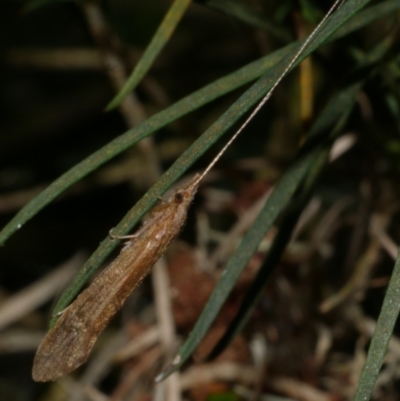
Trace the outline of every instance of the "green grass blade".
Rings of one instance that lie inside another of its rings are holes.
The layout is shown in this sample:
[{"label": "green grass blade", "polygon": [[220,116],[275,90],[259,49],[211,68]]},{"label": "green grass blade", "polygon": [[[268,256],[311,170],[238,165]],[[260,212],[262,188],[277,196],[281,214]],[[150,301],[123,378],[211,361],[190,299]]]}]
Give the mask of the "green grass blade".
[{"label": "green grass blade", "polygon": [[[284,55],[293,50],[295,45],[291,44],[226,76],[206,86],[181,100],[168,108],[158,113],[136,127],[126,132],[76,165],[56,180],[45,190],[26,205],[0,232],[0,246],[4,242],[49,203],[75,183],[98,168],[103,164],[144,138],[170,123],[212,101],[254,80],[278,62]],[[372,7],[356,16],[338,31],[330,40],[339,38],[399,8],[400,4],[399,0],[390,0],[382,4]]]},{"label": "green grass blade", "polygon": [[142,56],[124,85],[120,91],[111,101],[106,107],[106,111],[110,111],[119,105],[124,98],[132,91],[133,91],[148,71],[156,58],[162,50],[165,45],[169,40],[187,9],[191,3],[191,0],[175,0],[168,11]]},{"label": "green grass blade", "polygon": [[[263,293],[265,287],[276,266],[279,262],[288,242],[290,241],[291,234],[304,207],[308,201],[315,183],[325,163],[327,152],[322,150],[320,156],[311,168],[306,178],[304,187],[301,193],[294,198],[284,215],[277,235],[264,261],[252,283],[247,291],[239,310],[227,329],[224,335],[214,348],[207,358],[209,360],[213,359],[221,353],[232,340],[242,329],[250,317],[253,310]],[[354,106],[357,95],[361,88],[361,84],[357,83],[335,95],[325,108],[311,129],[307,136],[313,143],[316,137],[323,141],[323,135],[327,136],[326,132],[329,127],[334,126],[329,136],[333,137],[342,130]]]},{"label": "green grass blade", "polygon": [[[247,263],[274,222],[276,218],[289,201],[294,192],[311,167],[319,159],[321,150],[317,149],[302,158],[288,170],[279,182],[252,226],[248,231],[237,249],[228,262],[223,274],[217,284],[192,332],[179,351],[178,357],[158,378],[162,380],[175,371],[188,359],[207,332]],[[326,131],[328,127],[334,126],[331,136],[336,134],[342,127],[352,109],[355,97],[361,87],[359,83],[350,87],[338,95],[330,102],[309,132],[308,139],[315,143],[315,139]],[[324,142],[325,138],[320,138],[319,143]]]},{"label": "green grass blade", "polygon": [[369,349],[366,362],[355,394],[354,401],[366,401],[370,399],[382,365],[384,358],[386,354],[391,336],[400,311],[400,254],[398,254],[391,278],[387,289],[381,310]]},{"label": "green grass blade", "polygon": [[231,342],[234,338],[243,328],[251,316],[254,309],[262,297],[265,288],[272,274],[280,261],[284,251],[291,238],[292,233],[303,210],[312,195],[314,184],[326,163],[327,158],[329,153],[327,149],[322,149],[319,156],[311,167],[305,179],[307,183],[301,191],[290,203],[282,218],[278,232],[264,261],[247,291],[237,313],[225,332],[223,336],[218,342],[206,359],[208,361],[212,360],[218,356]]},{"label": "green grass blade", "polygon": [[247,263],[258,247],[260,242],[271,228],[273,223],[283,209],[287,204],[302,180],[319,155],[320,151],[319,148],[301,159],[288,170],[279,182],[256,219],[255,222],[245,235],[234,255],[230,258],[224,271],[195,326],[188,338],[180,349],[178,355],[172,364],[166,368],[156,380],[161,381],[180,368],[191,355],[204,337],[226,299]]}]

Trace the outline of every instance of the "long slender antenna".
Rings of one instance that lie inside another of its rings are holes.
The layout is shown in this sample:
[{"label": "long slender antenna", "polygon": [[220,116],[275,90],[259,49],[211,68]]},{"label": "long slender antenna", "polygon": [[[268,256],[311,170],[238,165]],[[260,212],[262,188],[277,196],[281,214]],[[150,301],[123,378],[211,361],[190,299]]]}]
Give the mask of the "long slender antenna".
[{"label": "long slender antenna", "polygon": [[270,98],[273,92],[300,56],[314,38],[325,22],[332,14],[336,10],[340,8],[346,0],[336,0],[332,6],[321,21],[308,37],[307,39],[293,58],[289,63],[283,72],[275,83],[265,96],[262,99],[257,106],[250,115],[231,138],[225,145],[217,155],[200,176],[196,182],[199,183],[221,157],[226,150],[237,137],[246,127],[253,118]]}]

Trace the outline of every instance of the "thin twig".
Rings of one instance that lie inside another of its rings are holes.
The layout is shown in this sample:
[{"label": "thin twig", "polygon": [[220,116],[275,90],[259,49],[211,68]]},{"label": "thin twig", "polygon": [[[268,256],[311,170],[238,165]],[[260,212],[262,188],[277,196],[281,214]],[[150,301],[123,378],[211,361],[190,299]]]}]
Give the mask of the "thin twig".
[{"label": "thin twig", "polygon": [[29,351],[30,352],[36,350],[42,340],[45,333],[41,332],[34,332],[31,330],[7,330],[9,331],[2,332],[0,336],[0,354],[5,353],[9,353]]},{"label": "thin twig", "polygon": [[[96,70],[104,71],[104,64],[102,52],[98,49],[88,48],[82,47],[68,48],[64,48],[46,49],[23,49],[19,48],[6,51],[3,59],[13,67],[25,67],[41,69],[70,70]],[[142,88],[155,104],[162,108],[166,108],[171,104],[171,100],[158,82],[148,73],[143,79],[141,83]],[[131,48],[126,48],[125,54],[129,64],[135,64],[141,56],[139,52]],[[162,63],[158,62],[157,64],[159,68],[163,68]]]},{"label": "thin twig", "polygon": [[[394,260],[396,260],[398,252],[399,247],[387,233],[383,224],[382,225],[382,220],[379,215],[375,214],[371,218],[370,226],[369,227],[369,231],[370,235],[374,237],[386,251],[391,257]],[[389,220],[391,217],[389,215]]]},{"label": "thin twig", "polygon": [[201,384],[219,380],[230,381],[247,385],[254,384],[257,377],[257,369],[253,366],[239,364],[231,362],[219,362],[221,363],[216,363],[193,366],[186,371],[181,375],[181,389],[184,391]]},{"label": "thin twig", "polygon": [[124,344],[118,352],[114,355],[113,359],[115,363],[120,363],[126,360],[134,357],[146,350],[148,348],[156,344],[160,341],[160,328],[155,326],[154,326],[138,336],[126,344]]},{"label": "thin twig", "polygon": [[292,397],[300,401],[332,401],[331,395],[327,393],[317,389],[305,383],[295,379],[287,377],[272,377],[269,381],[269,385],[275,390],[287,396]]}]

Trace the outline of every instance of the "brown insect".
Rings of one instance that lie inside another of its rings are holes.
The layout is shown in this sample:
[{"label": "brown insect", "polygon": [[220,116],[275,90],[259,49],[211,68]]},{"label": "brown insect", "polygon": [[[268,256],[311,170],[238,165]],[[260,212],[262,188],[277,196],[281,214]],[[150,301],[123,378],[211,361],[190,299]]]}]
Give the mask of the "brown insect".
[{"label": "brown insect", "polygon": [[341,6],[344,0],[337,0],[317,27],[313,31],[272,87],[241,126],[208,166],[202,174],[198,174],[186,184],[176,189],[167,202],[155,207],[152,211],[152,219],[143,225],[137,233],[122,238],[129,239],[118,256],[77,298],[63,313],[55,325],[47,334],[38,349],[35,357],[32,375],[35,381],[51,381],[75,369],[85,362],[97,338],[113,316],[122,306],[126,299],[143,279],[155,263],[162,255],[170,243],[178,234],[186,219],[188,208],[197,190],[199,183],[235,139],[239,135],[270,97],[274,90],[315,36],[316,33],[335,9]]},{"label": "brown insect", "polygon": [[88,357],[96,339],[128,297],[143,279],[179,232],[186,219],[188,208],[198,188],[200,175],[198,174],[187,183],[176,189],[168,200],[152,209],[152,218],[143,225],[135,234],[123,237],[128,239],[117,258],[91,283],[62,314],[56,324],[47,334],[38,348],[34,361],[32,376],[35,381],[52,381],[63,375],[72,371],[84,363]]}]

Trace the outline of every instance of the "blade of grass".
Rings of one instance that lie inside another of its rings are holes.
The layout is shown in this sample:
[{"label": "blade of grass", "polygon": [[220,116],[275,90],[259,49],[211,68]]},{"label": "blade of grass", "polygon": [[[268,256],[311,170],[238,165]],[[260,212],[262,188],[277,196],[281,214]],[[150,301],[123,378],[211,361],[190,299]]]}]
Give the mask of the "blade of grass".
[{"label": "blade of grass", "polygon": [[383,304],[371,342],[368,352],[367,359],[355,394],[354,401],[366,401],[370,399],[382,365],[384,358],[386,354],[391,336],[400,311],[400,254],[399,252],[384,299]]},{"label": "blade of grass", "polygon": [[[241,329],[243,328],[263,293],[265,287],[276,266],[279,262],[287,244],[290,239],[291,233],[303,208],[307,202],[321,171],[325,164],[326,152],[322,151],[320,156],[310,170],[306,178],[303,190],[292,200],[290,205],[284,215],[278,233],[264,262],[248,290],[245,296],[238,312],[229,326],[224,335],[211,352],[207,360],[213,359],[221,353]],[[326,131],[329,126],[335,125],[329,136],[331,140],[341,131],[347,121],[355,102],[357,95],[362,87],[361,83],[357,83],[342,91],[333,97],[314,124],[307,136],[314,143],[316,138],[323,139],[322,135],[326,135]]]},{"label": "blade of grass", "polygon": [[132,91],[133,91],[144,76],[147,73],[154,61],[170,38],[187,9],[191,3],[191,0],[175,0],[168,11],[142,56],[135,67],[125,84],[119,92],[106,107],[106,111],[110,111],[119,105],[124,98]]},{"label": "blade of grass", "polygon": [[[164,370],[156,380],[161,381],[180,368],[191,355],[207,332],[246,265],[253,254],[281,211],[285,208],[291,197],[304,177],[320,156],[321,151],[320,146],[316,149],[312,149],[310,153],[301,158],[284,174],[253,224],[247,232],[238,248],[229,260],[223,273],[208,301],[192,332],[181,348],[173,363]],[[354,103],[354,99],[362,84],[358,83],[339,94],[331,101],[317,120],[308,135],[308,140],[314,142],[313,146],[315,147],[315,139],[319,137],[319,143],[324,142],[322,135],[328,127],[334,126],[332,135],[336,134],[346,121]],[[303,147],[310,149],[309,145]]]},{"label": "blade of grass", "polygon": [[278,264],[287,245],[290,241],[293,230],[295,227],[302,211],[308,202],[313,192],[314,186],[328,158],[329,150],[326,148],[322,149],[318,157],[310,168],[305,179],[305,183],[299,194],[291,200],[287,210],[284,213],[278,232],[264,261],[248,289],[237,313],[224,334],[207,357],[205,361],[210,361],[217,357],[231,342],[234,338],[243,328],[251,316],[254,309],[262,297],[265,288],[271,276]]},{"label": "blade of grass", "polygon": [[156,378],[157,382],[161,381],[180,368],[191,355],[204,337],[230,292],[234,286],[244,268],[266,234],[271,228],[273,223],[292,196],[302,180],[319,155],[321,149],[317,149],[299,160],[285,173],[268,199],[262,210],[257,217],[255,222],[247,232],[233,256],[229,260],[223,273],[194,327],[193,330],[179,351],[173,362]]},{"label": "blade of grass", "polygon": [[[295,44],[291,44],[279,50],[236,71],[208,85],[177,102],[173,105],[151,117],[143,123],[126,132],[76,165],[56,180],[45,190],[26,205],[0,232],[0,245],[4,243],[7,239],[49,203],[75,183],[111,159],[139,141],[161,128],[196,109],[252,81],[257,78],[274,65],[286,54],[294,50]],[[399,8],[400,4],[399,0],[388,0],[387,2],[372,7],[356,16],[338,31],[329,41],[340,38],[385,15]]]},{"label": "blade of grass", "polygon": [[[292,52],[286,55],[279,63],[261,78],[236,101],[188,150],[184,152],[165,174],[161,178],[128,213],[118,225],[114,231],[116,235],[123,235],[132,228],[157,200],[172,184],[177,179],[218,139],[251,107],[258,102],[279,78],[302,44],[294,47]],[[78,273],[71,284],[62,295],[54,310],[54,316],[64,309],[78,293],[88,279],[116,246],[116,242],[110,240],[107,236]],[[370,0],[349,0],[327,23],[315,40],[293,66],[300,62],[329,37],[333,31],[342,25],[344,21],[356,12],[363,5]],[[49,324],[54,325],[56,317]]]}]

